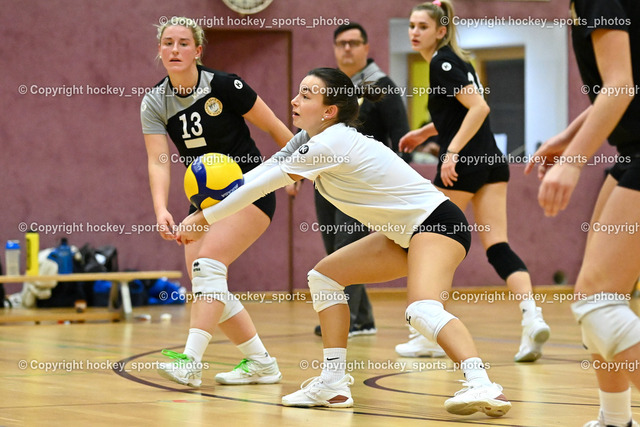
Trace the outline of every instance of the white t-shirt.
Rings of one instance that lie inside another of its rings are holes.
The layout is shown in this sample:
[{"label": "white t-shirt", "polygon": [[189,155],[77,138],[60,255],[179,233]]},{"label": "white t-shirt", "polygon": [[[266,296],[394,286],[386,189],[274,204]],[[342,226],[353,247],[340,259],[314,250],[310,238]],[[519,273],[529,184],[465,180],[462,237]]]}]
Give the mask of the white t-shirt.
[{"label": "white t-shirt", "polygon": [[396,154],[384,145],[359,133],[353,128],[340,124],[336,124],[310,139],[306,144],[302,144],[289,158],[279,164],[284,172],[301,176],[314,181],[317,189],[326,199],[346,214],[358,220],[373,231],[379,231],[402,247],[408,247],[410,239],[416,229],[447,197]]},{"label": "white t-shirt", "polygon": [[205,216],[210,224],[235,212],[266,194],[292,182],[288,174],[302,176],[313,181],[322,195],[344,213],[358,220],[373,231],[380,232],[406,249],[415,230],[438,206],[448,198],[386,146],[361,134],[356,129],[337,123],[310,139],[305,131],[299,133],[280,151],[269,160],[245,175],[245,184],[221,202],[204,210]]}]

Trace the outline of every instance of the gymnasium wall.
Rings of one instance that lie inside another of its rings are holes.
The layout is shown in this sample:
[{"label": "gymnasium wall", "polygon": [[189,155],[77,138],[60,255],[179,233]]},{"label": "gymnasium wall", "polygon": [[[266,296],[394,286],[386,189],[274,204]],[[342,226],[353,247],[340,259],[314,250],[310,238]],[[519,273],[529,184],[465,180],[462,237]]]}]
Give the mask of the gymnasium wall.
[{"label": "gymnasium wall", "polygon": [[[24,241],[24,229],[34,224],[40,231],[41,247],[55,246],[63,236],[73,244],[112,244],[118,248],[121,269],[153,270],[157,269],[184,270],[183,249],[172,242],[164,242],[152,228],[155,220],[148,184],[146,156],[139,120],[140,91],[152,86],[165,75],[161,64],[155,61],[157,45],[154,25],[163,17],[182,14],[199,19],[212,28],[205,64],[215,63],[216,58],[232,58],[242,63],[240,73],[271,106],[285,123],[289,123],[287,100],[309,68],[334,65],[331,36],[338,20],[364,23],[370,34],[371,54],[383,69],[388,69],[388,19],[407,16],[415,0],[326,0],[321,2],[277,0],[265,11],[244,21],[229,21],[241,18],[218,0],[148,1],[37,0],[26,2],[1,0],[0,51],[4,65],[1,81],[3,113],[0,117],[0,142],[2,146],[2,211],[0,215],[0,243],[12,238]],[[584,173],[569,210],[557,219],[545,219],[536,203],[537,179],[522,176],[520,166],[513,166],[509,201],[510,241],[530,267],[535,285],[551,284],[554,271],[565,270],[571,283],[576,277],[586,235],[580,229],[580,223],[588,220],[595,197],[593,192],[602,179],[602,168],[592,168]],[[306,288],[306,273],[324,254],[319,233],[301,230],[315,222],[311,185],[307,181],[301,194],[291,202],[282,190],[278,191],[278,210],[270,230],[229,270],[232,290],[286,290],[291,279],[295,288]],[[457,1],[460,17],[508,16],[565,17],[568,1],[534,2]],[[498,285],[501,281],[485,261],[484,253],[477,238],[468,257],[456,275],[455,286]],[[182,191],[183,165],[174,163],[169,207],[178,223],[189,208]],[[216,30],[252,32],[256,41],[232,49],[215,43]],[[570,118],[575,117],[588,101],[579,92],[580,83],[574,60],[570,57]],[[259,31],[279,32],[284,48],[271,55],[270,44],[260,43]],[[262,134],[255,137],[264,155],[271,155],[277,147]],[[284,58],[290,71],[280,79],[266,74]],[[433,167],[418,167],[425,177],[433,178]],[[254,18],[262,18],[272,28],[266,31]],[[403,280],[391,285],[403,286]]]}]

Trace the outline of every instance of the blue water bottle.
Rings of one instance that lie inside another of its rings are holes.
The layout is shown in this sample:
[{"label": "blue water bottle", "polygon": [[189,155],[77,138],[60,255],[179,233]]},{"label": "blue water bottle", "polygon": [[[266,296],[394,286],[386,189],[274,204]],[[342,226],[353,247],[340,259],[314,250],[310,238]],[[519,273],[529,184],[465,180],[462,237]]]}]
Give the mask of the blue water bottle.
[{"label": "blue water bottle", "polygon": [[66,238],[62,238],[59,246],[55,250],[55,259],[58,265],[58,274],[69,274],[73,273],[73,255],[70,247]]}]

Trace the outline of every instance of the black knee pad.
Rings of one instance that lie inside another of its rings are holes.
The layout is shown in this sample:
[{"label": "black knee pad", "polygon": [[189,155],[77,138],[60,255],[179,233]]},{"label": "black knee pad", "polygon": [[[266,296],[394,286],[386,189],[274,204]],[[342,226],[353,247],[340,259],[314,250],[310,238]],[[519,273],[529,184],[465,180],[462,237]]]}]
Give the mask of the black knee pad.
[{"label": "black knee pad", "polygon": [[521,271],[528,271],[525,264],[511,248],[507,242],[503,242],[495,244],[490,247],[486,251],[489,263],[492,265],[500,277],[505,280],[513,273]]}]

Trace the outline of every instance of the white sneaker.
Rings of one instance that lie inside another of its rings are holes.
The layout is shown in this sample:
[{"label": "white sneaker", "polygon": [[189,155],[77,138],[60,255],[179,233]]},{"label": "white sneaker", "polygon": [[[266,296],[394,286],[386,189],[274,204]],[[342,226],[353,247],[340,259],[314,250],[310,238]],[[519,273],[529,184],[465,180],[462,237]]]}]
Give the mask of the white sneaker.
[{"label": "white sneaker", "polygon": [[352,376],[347,374],[339,381],[333,384],[327,384],[319,377],[313,377],[308,379],[301,385],[301,389],[282,398],[282,404],[285,406],[311,407],[317,406],[330,407],[353,407],[353,401],[349,386],[353,384],[354,380]]},{"label": "white sneaker", "polygon": [[550,329],[542,317],[541,308],[536,307],[536,312],[530,316],[522,320],[522,325],[523,329],[520,348],[514,358],[515,362],[533,362],[539,359],[542,355],[542,345],[549,339],[550,333]]},{"label": "white sneaker", "polygon": [[445,409],[450,413],[460,415],[468,415],[480,411],[484,412],[487,416],[499,417],[507,413],[511,409],[511,404],[502,393],[502,387],[498,384],[494,383],[490,384],[481,384],[475,385],[462,380],[464,388],[455,393],[453,397],[445,401]]},{"label": "white sneaker", "polygon": [[[600,410],[598,420],[594,420],[586,423],[583,427],[607,427],[607,426],[604,421],[604,418],[602,410]],[[623,427],[640,427],[640,424],[633,420],[632,420]]]},{"label": "white sneaker", "polygon": [[202,363],[193,361],[186,354],[164,349],[166,350],[162,350],[162,354],[173,359],[173,362],[163,362],[158,364],[157,373],[164,378],[183,385],[188,385],[194,387],[200,387],[202,375]]},{"label": "white sneaker", "polygon": [[282,377],[275,358],[269,363],[264,364],[257,361],[244,358],[231,372],[219,373],[215,376],[216,383],[225,384],[240,385],[247,384],[273,384],[279,382]]},{"label": "white sneaker", "polygon": [[403,357],[430,357],[437,358],[446,356],[446,354],[442,348],[436,343],[423,336],[422,334],[412,327],[410,327],[410,333],[408,342],[396,345],[395,349],[398,354]]}]

